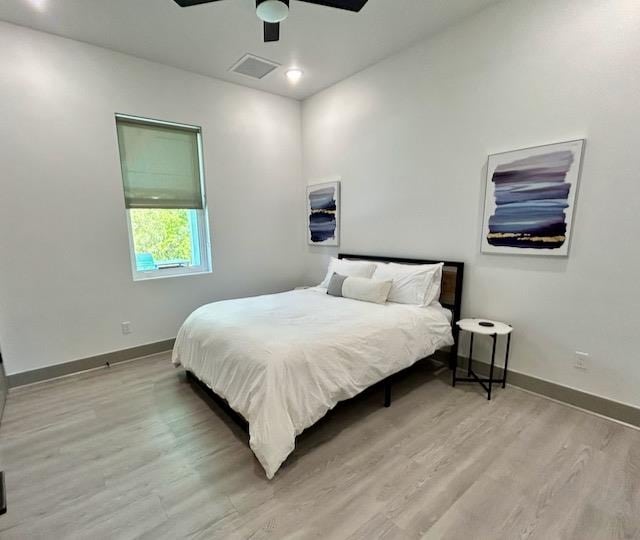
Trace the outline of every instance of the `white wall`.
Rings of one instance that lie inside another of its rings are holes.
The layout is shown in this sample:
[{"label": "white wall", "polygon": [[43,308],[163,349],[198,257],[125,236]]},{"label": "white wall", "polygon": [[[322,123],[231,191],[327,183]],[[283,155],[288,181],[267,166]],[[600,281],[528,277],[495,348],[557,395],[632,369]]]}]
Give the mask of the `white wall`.
[{"label": "white wall", "polygon": [[[303,272],[304,223],[299,210],[304,197],[300,178],[300,106],[298,102],[159,65],[84,44],[0,22],[0,329],[0,339],[8,373],[15,373],[174,337],[185,316],[197,306],[218,299],[284,290],[298,284]],[[203,130],[207,189],[213,242],[213,274],[133,283],[132,279],[114,117],[116,112],[200,125]],[[120,321],[132,321],[132,335],[121,335]]]},{"label": "white wall", "polygon": [[[303,103],[303,169],[306,180],[342,175],[342,251],[462,260],[467,263],[463,313],[498,318],[515,325],[512,369],[640,407],[640,362],[637,345],[640,299],[638,280],[640,224],[640,4],[635,0],[515,0],[502,2],[427,41],[355,75]],[[480,255],[480,235],[487,154],[583,137],[588,139],[569,258],[563,259]],[[328,249],[308,249],[307,281],[319,281],[324,271]],[[573,368],[575,350],[592,354],[587,372]]]}]

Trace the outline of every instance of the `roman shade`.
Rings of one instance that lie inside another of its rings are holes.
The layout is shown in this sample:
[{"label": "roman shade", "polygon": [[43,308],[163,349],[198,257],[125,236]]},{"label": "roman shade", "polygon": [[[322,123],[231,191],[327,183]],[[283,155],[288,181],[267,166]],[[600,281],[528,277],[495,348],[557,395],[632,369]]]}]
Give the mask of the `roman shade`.
[{"label": "roman shade", "polygon": [[126,208],[203,209],[203,203],[198,146],[199,128],[194,128],[141,121],[117,116],[116,120]]}]

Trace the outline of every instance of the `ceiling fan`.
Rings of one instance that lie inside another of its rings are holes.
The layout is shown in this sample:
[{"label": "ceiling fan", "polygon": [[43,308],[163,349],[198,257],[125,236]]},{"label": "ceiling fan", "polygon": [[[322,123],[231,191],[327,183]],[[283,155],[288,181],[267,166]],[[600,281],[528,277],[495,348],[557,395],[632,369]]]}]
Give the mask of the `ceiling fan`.
[{"label": "ceiling fan", "polygon": [[[264,27],[264,42],[274,42],[279,40],[280,28],[280,23],[286,19],[289,13],[289,0],[256,0],[256,12],[258,17],[263,21]],[[298,0],[304,2],[356,12],[359,12],[369,0]],[[188,7],[196,5],[219,1],[221,0],[175,0],[176,3],[182,7]]]}]

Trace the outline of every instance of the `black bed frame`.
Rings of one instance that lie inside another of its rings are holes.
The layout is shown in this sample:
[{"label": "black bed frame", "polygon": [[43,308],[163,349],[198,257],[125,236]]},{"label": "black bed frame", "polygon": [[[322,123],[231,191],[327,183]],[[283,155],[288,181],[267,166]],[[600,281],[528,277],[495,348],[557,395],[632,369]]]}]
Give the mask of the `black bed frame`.
[{"label": "black bed frame", "polygon": [[[454,343],[449,352],[449,369],[454,371],[457,367],[457,359],[459,344],[459,329],[455,323],[461,318],[462,295],[464,268],[464,262],[418,259],[348,254],[340,253],[338,259],[365,260],[377,262],[407,264],[436,264],[444,262],[440,304],[452,312],[452,331]],[[244,431],[248,432],[248,423],[244,417],[230,407],[226,400],[217,394],[191,372],[187,371],[187,379],[196,384],[222,408],[236,424],[240,426]],[[384,386],[384,407],[390,407],[393,380],[407,370],[401,370],[376,384]]]}]

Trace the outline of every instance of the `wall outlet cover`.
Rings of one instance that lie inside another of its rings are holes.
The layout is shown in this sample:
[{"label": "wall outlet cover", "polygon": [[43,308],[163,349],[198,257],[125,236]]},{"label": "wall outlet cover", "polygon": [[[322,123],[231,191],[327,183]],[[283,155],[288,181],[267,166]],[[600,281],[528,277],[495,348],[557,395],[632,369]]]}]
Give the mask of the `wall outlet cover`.
[{"label": "wall outlet cover", "polygon": [[577,369],[587,370],[588,366],[589,354],[584,352],[576,351],[575,354],[575,360],[574,367]]}]

